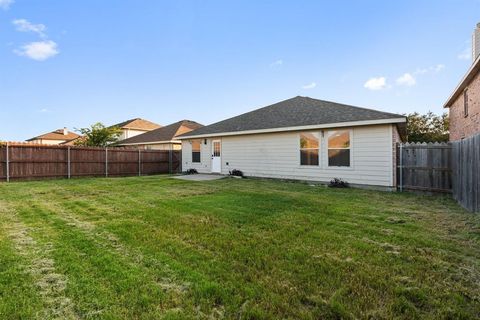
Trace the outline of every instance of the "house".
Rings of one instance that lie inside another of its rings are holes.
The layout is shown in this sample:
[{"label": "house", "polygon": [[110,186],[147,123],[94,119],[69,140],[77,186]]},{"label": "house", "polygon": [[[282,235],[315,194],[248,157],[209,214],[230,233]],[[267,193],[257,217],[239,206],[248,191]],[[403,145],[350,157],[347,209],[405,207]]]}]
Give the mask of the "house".
[{"label": "house", "polygon": [[139,118],[135,118],[116,124],[110,127],[116,127],[121,128],[122,132],[118,139],[119,141],[127,139],[161,127],[161,126],[157,124],[147,120]]},{"label": "house", "polygon": [[213,173],[228,174],[230,170],[239,169],[247,176],[279,178],[327,182],[334,178],[341,178],[354,185],[380,186],[390,189],[396,186],[396,143],[405,138],[406,116],[389,113],[332,102],[297,96],[293,98],[206,126],[177,137],[182,140],[182,170],[195,169],[201,173]]},{"label": "house", "polygon": [[480,132],[480,23],[478,23],[473,34],[472,59],[472,64],[467,72],[443,106],[449,109],[449,121],[450,141],[460,140],[474,135]]},{"label": "house", "polygon": [[31,138],[25,141],[33,143],[42,144],[54,145],[58,145],[70,142],[80,137],[81,136],[73,132],[68,131],[67,128],[63,128]]},{"label": "house", "polygon": [[172,124],[126,139],[121,141],[116,144],[118,146],[132,146],[144,149],[169,150],[181,150],[181,141],[176,139],[177,136],[202,127],[204,126],[192,120],[183,120]]}]

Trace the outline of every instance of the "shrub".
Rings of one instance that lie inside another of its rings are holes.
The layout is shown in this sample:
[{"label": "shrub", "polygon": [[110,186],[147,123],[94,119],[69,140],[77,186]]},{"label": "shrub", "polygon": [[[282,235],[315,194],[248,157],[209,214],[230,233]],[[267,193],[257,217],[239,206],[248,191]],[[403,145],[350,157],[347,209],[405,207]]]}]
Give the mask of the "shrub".
[{"label": "shrub", "polygon": [[243,179],[244,175],[243,172],[240,170],[234,169],[230,171],[229,170],[229,175],[234,176],[242,177]]},{"label": "shrub", "polygon": [[194,174],[198,174],[198,171],[196,169],[192,168],[189,169],[184,172],[184,174],[189,175]]},{"label": "shrub", "polygon": [[345,181],[339,178],[335,178],[331,180],[328,186],[334,188],[348,188],[349,186],[348,182]]}]

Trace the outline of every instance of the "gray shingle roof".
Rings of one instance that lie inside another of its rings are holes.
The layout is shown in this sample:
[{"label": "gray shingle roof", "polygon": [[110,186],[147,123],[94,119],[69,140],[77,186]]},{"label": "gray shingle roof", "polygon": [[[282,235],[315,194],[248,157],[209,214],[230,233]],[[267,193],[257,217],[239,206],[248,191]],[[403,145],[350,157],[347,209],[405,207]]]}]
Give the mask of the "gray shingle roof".
[{"label": "gray shingle roof", "polygon": [[117,145],[134,144],[150,143],[164,141],[169,141],[173,140],[178,135],[189,132],[204,126],[194,121],[188,120],[183,120],[172,124],[132,137],[118,142]]},{"label": "gray shingle roof", "polygon": [[298,96],[293,98],[268,106],[228,119],[209,125],[179,136],[179,137],[207,135],[220,133],[282,128],[315,125],[330,124],[355,121],[382,120],[405,118],[405,116],[401,115],[363,108],[332,102]]}]

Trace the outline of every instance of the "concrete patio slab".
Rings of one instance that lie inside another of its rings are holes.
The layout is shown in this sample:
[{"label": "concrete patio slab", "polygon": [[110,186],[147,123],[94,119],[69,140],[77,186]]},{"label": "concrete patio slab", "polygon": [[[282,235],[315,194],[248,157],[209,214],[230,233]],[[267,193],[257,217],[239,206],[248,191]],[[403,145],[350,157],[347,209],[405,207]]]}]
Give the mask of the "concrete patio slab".
[{"label": "concrete patio slab", "polygon": [[176,176],[173,178],[177,179],[193,181],[209,181],[221,179],[226,177],[225,176],[216,174],[193,174],[191,175],[182,175]]}]

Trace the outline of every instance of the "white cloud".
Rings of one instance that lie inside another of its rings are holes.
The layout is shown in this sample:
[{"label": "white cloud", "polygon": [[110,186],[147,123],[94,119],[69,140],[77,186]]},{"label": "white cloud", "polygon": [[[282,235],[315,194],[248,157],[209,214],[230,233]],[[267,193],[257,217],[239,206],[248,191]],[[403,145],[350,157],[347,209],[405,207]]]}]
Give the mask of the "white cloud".
[{"label": "white cloud", "polygon": [[17,19],[12,21],[13,25],[15,25],[17,31],[24,32],[32,32],[37,33],[40,37],[45,38],[46,36],[45,32],[46,30],[46,26],[42,24],[33,24],[27,20],[25,19]]},{"label": "white cloud", "polygon": [[58,54],[59,52],[57,48],[57,44],[53,41],[50,40],[46,41],[32,42],[22,46],[20,50],[13,51],[20,56],[25,56],[34,60],[43,61],[48,59]]},{"label": "white cloud", "polygon": [[413,74],[414,75],[423,75],[429,73],[438,73],[445,69],[445,65],[443,64],[437,64],[437,65],[426,68],[420,68],[416,70]]},{"label": "white cloud", "polygon": [[14,0],[0,0],[0,8],[6,10],[8,10],[11,4],[12,5],[14,2]]},{"label": "white cloud", "polygon": [[365,82],[364,87],[370,90],[375,90],[373,91],[381,90],[387,87],[386,78],[384,77],[374,77]]},{"label": "white cloud", "polygon": [[461,60],[470,60],[471,58],[471,49],[468,47],[462,51],[462,52],[458,54],[457,58]]},{"label": "white cloud", "polygon": [[409,86],[413,86],[416,84],[416,80],[410,73],[406,73],[398,78],[397,78],[396,82],[398,85]]},{"label": "white cloud", "polygon": [[38,111],[41,113],[49,113],[50,111],[50,110],[46,108],[43,108]]},{"label": "white cloud", "polygon": [[302,85],[302,89],[312,89],[316,87],[318,85],[314,82],[311,83],[303,86]]},{"label": "white cloud", "polygon": [[275,61],[270,64],[270,67],[277,67],[283,65],[283,60],[281,59],[279,59]]}]

